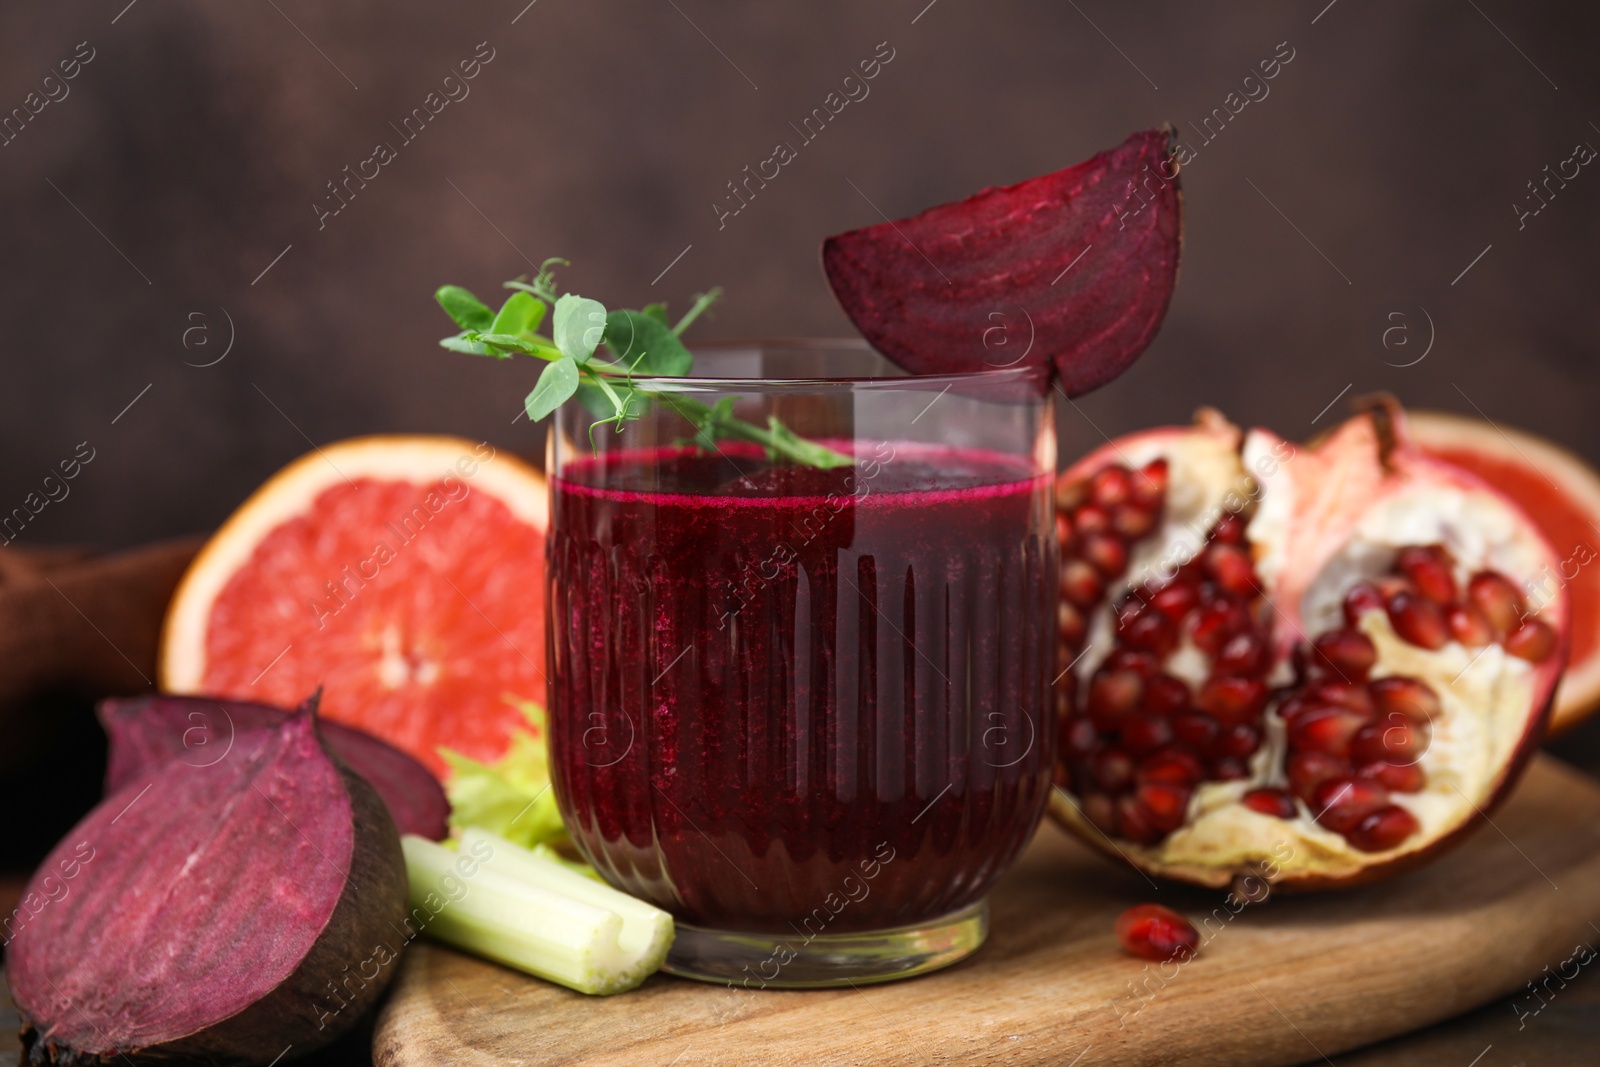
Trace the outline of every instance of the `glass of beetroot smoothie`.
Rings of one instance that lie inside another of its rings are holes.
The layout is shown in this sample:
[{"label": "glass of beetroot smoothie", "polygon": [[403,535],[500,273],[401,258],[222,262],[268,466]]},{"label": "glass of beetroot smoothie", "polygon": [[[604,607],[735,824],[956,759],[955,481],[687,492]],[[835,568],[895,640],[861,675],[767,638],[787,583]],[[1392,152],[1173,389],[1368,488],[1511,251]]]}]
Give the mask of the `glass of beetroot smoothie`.
[{"label": "glass of beetroot smoothie", "polygon": [[[669,910],[679,924],[668,971],[746,988],[815,986],[895,979],[947,965],[976,950],[987,932],[986,892],[1030,839],[1046,802],[1052,761],[1057,553],[1051,498],[1056,453],[1050,400],[1039,368],[991,369],[964,375],[907,377],[862,344],[786,342],[697,347],[694,378],[638,380],[659,397],[619,431],[572,400],[558,412],[547,455],[552,487],[548,623],[553,779],[560,806],[576,845],[610,884]],[[828,468],[775,455],[757,435],[699,435],[683,414],[718,406],[743,426],[793,436],[836,458]]]}]

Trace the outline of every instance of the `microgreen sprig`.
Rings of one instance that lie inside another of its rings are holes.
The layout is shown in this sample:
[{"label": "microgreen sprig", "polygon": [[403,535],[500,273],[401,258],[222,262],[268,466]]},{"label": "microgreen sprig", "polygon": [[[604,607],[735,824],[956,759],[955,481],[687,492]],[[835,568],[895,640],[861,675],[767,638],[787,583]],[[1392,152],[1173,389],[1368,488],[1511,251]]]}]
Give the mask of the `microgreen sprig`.
[{"label": "microgreen sprig", "polygon": [[[653,303],[639,310],[607,308],[597,301],[557,290],[552,267],[567,260],[547,259],[532,280],[517,279],[503,284],[512,292],[496,313],[464,288],[446,284],[435,293],[436,300],[462,331],[439,342],[444,349],[506,360],[520,353],[547,361],[533,390],[524,399],[529,419],[539,422],[575,395],[598,420],[592,427],[609,423],[620,429],[654,401],[675,412],[695,428],[694,439],[701,447],[713,448],[718,440],[743,440],[761,445],[771,457],[825,469],[853,465],[854,458],[798,436],[772,416],[765,428],[733,416],[734,398],[726,396],[710,406],[677,392],[649,389],[636,383],[635,374],[681,378],[689,373],[694,359],[679,336],[721,296],[720,288],[697,295],[690,310],[670,326],[665,304]],[[539,333],[548,313],[551,323],[549,335]],[[603,344],[611,359],[598,355]]]}]

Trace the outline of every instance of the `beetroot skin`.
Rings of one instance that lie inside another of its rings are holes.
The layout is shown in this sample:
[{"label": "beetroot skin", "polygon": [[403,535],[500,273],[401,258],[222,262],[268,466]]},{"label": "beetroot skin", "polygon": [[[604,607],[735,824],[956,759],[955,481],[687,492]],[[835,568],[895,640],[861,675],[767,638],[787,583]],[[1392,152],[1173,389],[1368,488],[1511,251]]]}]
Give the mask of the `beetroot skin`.
[{"label": "beetroot skin", "polygon": [[1181,242],[1181,201],[1177,162],[1169,153],[1166,129],[1136,133],[1121,145],[1074,166],[1004,188],[993,188],[897,222],[886,222],[827,238],[821,250],[825,274],[844,311],[878,350],[912,374],[947,374],[1053,362],[1066,395],[1081,395],[1115,378],[1149,345],[1164,317],[1175,285]]},{"label": "beetroot skin", "polygon": [[179,1061],[247,1065],[300,1056],[337,1038],[371,1006],[395,973],[407,903],[407,879],[397,831],[376,791],[329,755],[310,712],[285,717],[279,726],[238,731],[225,757],[203,767],[176,757],[108,797],[79,823],[42,863],[7,931],[9,980],[29,1064],[152,1063]]},{"label": "beetroot skin", "polygon": [[[287,713],[274,706],[240,701],[161,695],[145,695],[126,699],[115,698],[102,701],[96,711],[109,740],[106,794],[117,791],[171,758],[178,757],[195,767],[223,758],[238,731],[280,725]],[[362,730],[322,719],[318,724],[328,748],[375,789],[388,808],[400,833],[441,840],[448,835],[449,805],[440,783],[426,767],[407,754]]]}]

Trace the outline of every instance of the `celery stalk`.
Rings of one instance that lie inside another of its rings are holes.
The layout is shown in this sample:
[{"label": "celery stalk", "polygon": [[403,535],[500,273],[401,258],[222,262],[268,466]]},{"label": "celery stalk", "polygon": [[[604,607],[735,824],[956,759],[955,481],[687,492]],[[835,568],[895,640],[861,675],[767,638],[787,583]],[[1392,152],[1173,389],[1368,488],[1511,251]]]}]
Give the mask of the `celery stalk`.
[{"label": "celery stalk", "polygon": [[424,921],[425,932],[445,942],[587,994],[611,994],[634,988],[659,967],[672,940],[672,920],[666,913],[485,832],[468,830],[458,852],[410,834],[402,838],[414,919]]}]

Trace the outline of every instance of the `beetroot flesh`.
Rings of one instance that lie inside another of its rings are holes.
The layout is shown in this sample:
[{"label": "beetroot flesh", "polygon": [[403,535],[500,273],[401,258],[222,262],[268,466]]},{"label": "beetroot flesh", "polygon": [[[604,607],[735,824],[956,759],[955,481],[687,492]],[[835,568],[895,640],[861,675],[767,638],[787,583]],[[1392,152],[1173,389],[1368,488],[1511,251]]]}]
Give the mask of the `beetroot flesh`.
[{"label": "beetroot flesh", "polygon": [[1136,133],[1120,146],[1069,168],[930,209],[915,216],[828,237],[821,248],[824,270],[837,299],[860,331],[882,353],[912,374],[948,374],[1053,361],[1066,395],[1079,396],[1115,378],[1148,346],[1166,313],[1176,279],[1181,242],[1181,200],[1176,161],[1170,156],[1165,129]]},{"label": "beetroot flesh", "polygon": [[[96,710],[110,743],[105,793],[111,793],[144,776],[161,763],[180,755],[191,766],[200,766],[221,758],[238,731],[281,725],[287,712],[273,706],[242,701],[160,695],[106,699]],[[449,805],[440,783],[426,767],[412,757],[362,730],[321,719],[318,725],[329,748],[379,793],[399,831],[442,841],[448,834]]]},{"label": "beetroot flesh", "polygon": [[290,1059],[329,1043],[358,1021],[394,975],[407,905],[407,880],[398,834],[375,790],[329,755],[310,713],[286,717],[279,727],[238,731],[225,758],[201,768],[176,758],[103,800],[53,850],[31,881],[8,930],[8,978],[30,1064],[199,1062],[266,1065],[288,1050]]}]

